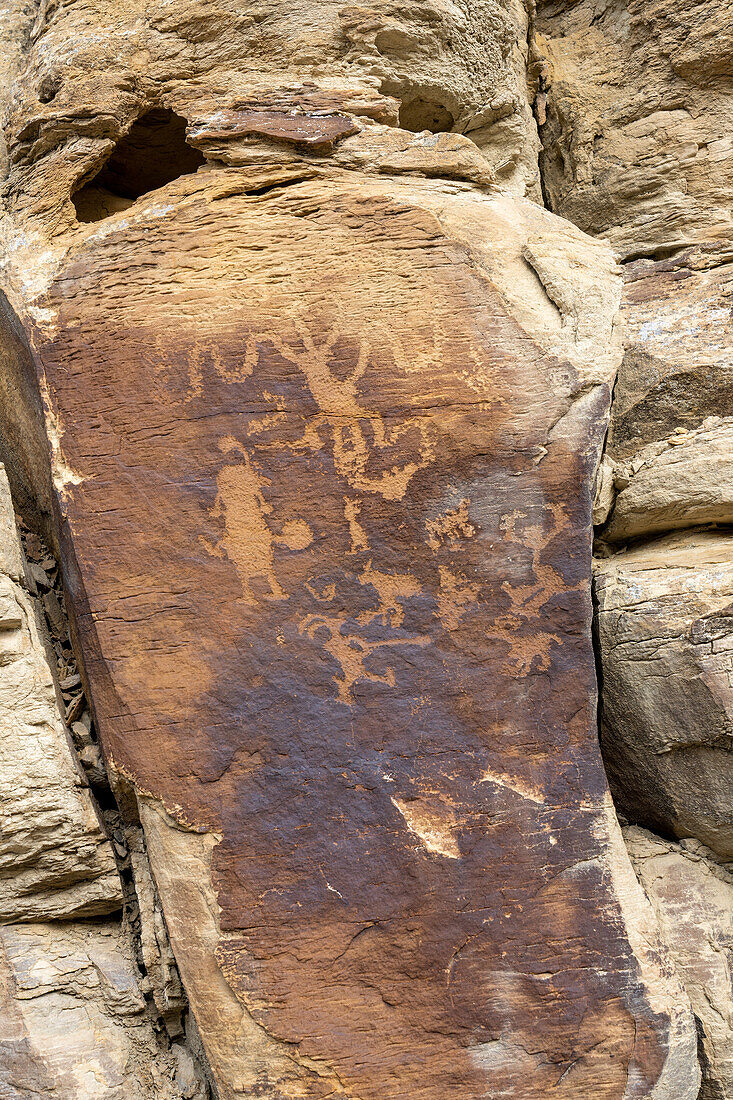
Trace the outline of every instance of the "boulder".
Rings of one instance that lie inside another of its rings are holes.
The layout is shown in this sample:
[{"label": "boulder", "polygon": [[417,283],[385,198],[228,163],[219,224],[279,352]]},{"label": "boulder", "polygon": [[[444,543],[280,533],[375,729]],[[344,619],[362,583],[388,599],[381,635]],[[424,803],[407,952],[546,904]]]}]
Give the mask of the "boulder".
[{"label": "boulder", "polygon": [[703,1083],[700,1100],[729,1100],[733,1095],[733,887],[733,876],[722,866],[713,853],[698,841],[688,840],[675,844],[632,825],[622,832],[636,872],[657,915],[662,934],[691,1000],[699,1030],[703,1055]]},{"label": "boulder", "polygon": [[[139,972],[129,952],[129,940],[117,922],[18,923],[0,928],[0,1019],[3,1023],[0,1044],[0,1095],[6,1097],[52,1097],[64,1100],[181,1100],[181,1093],[175,1086],[176,1062],[160,1053],[139,987]],[[196,1100],[204,1100],[200,1090]]]},{"label": "boulder", "polygon": [[733,416],[733,345],[730,323],[732,265],[728,246],[711,244],[684,250],[665,260],[641,260],[625,265],[623,310],[627,346],[615,389],[606,450],[606,507],[595,521],[611,520],[601,533],[604,540],[613,543],[707,523],[730,523],[733,515],[729,485]]},{"label": "boulder", "polygon": [[597,629],[602,670],[602,748],[612,790],[620,809],[633,820],[673,836],[697,838],[725,859],[733,859],[733,699],[730,692],[733,655],[733,537],[720,531],[700,531],[669,535],[596,562]]},{"label": "boulder", "polygon": [[616,384],[606,453],[615,461],[625,461],[647,445],[673,438],[679,430],[696,431],[709,416],[733,417],[733,345],[730,328],[731,290],[733,283],[733,255],[729,246],[721,242],[685,249],[663,260],[643,259],[624,265],[624,297],[623,308],[626,349]]},{"label": "boulder", "polygon": [[733,417],[710,416],[694,429],[678,428],[665,439],[642,448],[629,461],[613,464],[612,476],[615,492],[609,521],[603,530],[603,541],[614,543],[682,528],[714,523],[729,524],[733,522]]},{"label": "boulder", "polygon": [[[67,585],[101,737],[112,764],[175,821],[150,844],[151,862],[184,980],[222,1096],[290,1091],[360,1097],[514,1095],[623,1096],[631,1063],[640,1095],[696,1096],[695,1038],[682,992],[665,966],[613,822],[595,736],[595,683],[590,631],[590,492],[618,353],[613,333],[619,284],[605,249],[531,204],[423,183],[343,175],[269,185],[259,195],[246,168],[182,179],[74,242],[37,308],[45,321],[28,327],[48,392],[55,499]],[[202,830],[220,838],[196,858]]]}]

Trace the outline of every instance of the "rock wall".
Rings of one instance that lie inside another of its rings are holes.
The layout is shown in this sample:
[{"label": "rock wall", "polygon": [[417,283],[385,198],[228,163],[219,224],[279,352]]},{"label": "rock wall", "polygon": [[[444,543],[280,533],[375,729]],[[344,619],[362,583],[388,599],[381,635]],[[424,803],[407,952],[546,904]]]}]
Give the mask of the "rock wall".
[{"label": "rock wall", "polygon": [[612,0],[599,5],[590,0],[538,0],[535,45],[542,72],[538,119],[542,136],[542,179],[548,206],[591,234],[608,236],[621,260],[639,258],[657,260],[691,246],[718,245],[724,253],[729,246],[733,195],[733,151],[728,124],[733,92],[730,82],[733,35],[728,7],[714,0],[695,0],[683,7],[668,0]]},{"label": "rock wall", "polygon": [[733,148],[729,129],[731,21],[726,6],[705,0],[678,10],[670,3],[539,4],[535,45],[542,70],[538,118],[543,141],[542,178],[549,206],[591,232],[607,235],[624,265],[625,354],[617,380],[597,495],[596,625],[602,676],[602,747],[615,802],[631,820],[683,841],[681,848],[632,828],[627,835],[631,853],[692,1000],[700,1036],[704,1097],[730,1098],[731,963],[725,911],[727,880],[719,862],[732,859],[733,789],[731,709],[730,538],[731,368],[733,364],[730,231],[733,220]]},{"label": "rock wall", "polygon": [[661,929],[692,1002],[699,1029],[704,1079],[700,1100],[724,1100],[733,1094],[733,1005],[731,995],[731,973],[733,965],[733,877],[712,852],[698,841],[686,840],[679,845],[663,839],[631,825],[623,832],[634,866],[659,918]]},{"label": "rock wall", "polygon": [[[110,1073],[76,1087],[110,1098],[126,1056],[142,1095],[323,1098],[695,1100],[729,1095],[722,969],[713,1015],[702,1008],[704,983],[666,915],[671,890],[689,921],[723,928],[720,899],[666,870],[663,890],[631,831],[636,880],[611,802],[598,744],[595,656],[602,662],[602,745],[614,794],[628,817],[731,857],[727,631],[728,537],[704,525],[730,522],[730,494],[719,464],[728,437],[726,340],[731,182],[725,23],[712,0],[694,6],[690,37],[670,5],[499,2],[359,5],[195,0],[156,6],[88,2],[9,6],[0,21],[4,77],[0,446],[18,506],[60,555],[66,597],[42,596],[50,621],[65,597],[90,717],[67,711],[73,741],[106,809],[100,820],[66,776],[56,831],[28,877],[12,852],[7,863],[31,900],[11,912],[6,947],[14,979],[5,1014],[39,1050],[56,1027],[55,1005],[110,1020]],[[67,928],[49,924],[42,876],[73,842],[76,864]],[[64,723],[51,720],[8,751],[8,780],[24,755],[44,755],[36,787],[54,789],[44,737],[62,746]],[[96,924],[94,943],[77,919],[125,905],[125,921]],[[596,656],[592,650],[591,545],[598,527]],[[56,957],[99,977],[82,995]],[[19,979],[23,966],[62,974],[50,988]],[[116,900],[89,909],[106,873]],[[74,669],[61,668],[61,683],[83,700]]]}]

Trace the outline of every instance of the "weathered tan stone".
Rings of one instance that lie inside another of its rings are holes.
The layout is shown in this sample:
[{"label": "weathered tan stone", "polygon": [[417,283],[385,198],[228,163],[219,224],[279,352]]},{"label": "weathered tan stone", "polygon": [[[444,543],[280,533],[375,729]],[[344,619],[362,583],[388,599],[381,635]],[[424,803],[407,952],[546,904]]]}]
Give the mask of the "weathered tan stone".
[{"label": "weathered tan stone", "polygon": [[614,542],[707,523],[730,523],[733,518],[731,465],[733,410],[733,326],[731,320],[733,285],[729,248],[708,246],[685,251],[665,261],[640,261],[625,266],[624,315],[627,347],[616,385],[605,458],[604,503],[596,517],[596,523],[609,522],[602,532],[603,540]]},{"label": "weathered tan stone", "polygon": [[623,833],[634,867],[658,917],[661,930],[691,1000],[701,1034],[703,1053],[703,1086],[700,1094],[701,1100],[731,1100],[733,1093],[733,876],[717,862],[713,853],[697,841],[687,840],[678,845],[662,839],[637,827],[626,827]]},{"label": "weathered tan stone", "polygon": [[626,350],[615,388],[607,451],[614,462],[630,459],[644,446],[670,438],[680,429],[695,431],[709,416],[733,417],[733,336],[731,314],[733,303],[733,267],[730,245],[720,244],[687,249],[665,260],[640,260],[624,266],[625,290],[623,308]]},{"label": "weathered tan stone", "polygon": [[212,882],[212,852],[220,838],[210,832],[196,832],[184,829],[168,815],[161,805],[149,799],[141,799],[140,814],[158,887],[165,901],[170,937],[190,999],[191,1008],[204,1039],[207,1056],[216,1079],[220,1100],[252,1095],[272,1083],[272,1091],[281,1090],[283,1095],[298,1094],[303,1074],[326,1070],[299,1055],[298,1048],[278,1043],[229,985],[216,958],[221,939],[219,908]]},{"label": "weathered tan stone", "polygon": [[[732,522],[730,425],[733,421],[733,332],[731,328],[731,225],[733,221],[733,149],[729,123],[733,94],[729,78],[731,38],[729,5],[709,0],[681,6],[669,0],[614,0],[603,4],[544,0],[538,6],[534,47],[543,69],[537,107],[544,150],[541,158],[544,193],[550,207],[592,234],[607,237],[624,263],[626,351],[616,384],[606,451],[596,485],[595,521],[600,527],[602,553],[629,540],[650,539],[677,529]],[[718,554],[728,552],[727,542],[694,536],[638,547],[598,565],[599,633],[603,671],[604,755],[616,796],[633,819],[684,835],[698,835],[720,851],[729,851],[733,778],[730,767],[730,670],[723,610],[713,640],[698,623],[720,613],[728,586],[727,567]]]},{"label": "weathered tan stone", "polygon": [[24,558],[20,540],[16,525],[12,500],[8,481],[4,468],[0,466],[0,573],[4,578],[21,585],[26,584],[26,571]]},{"label": "weathered tan stone", "polygon": [[682,5],[672,0],[612,0],[599,8],[595,0],[539,0],[534,45],[543,67],[543,89],[537,106],[543,145],[542,164],[543,189],[552,209],[594,235],[608,235],[620,259],[663,254],[700,241],[729,241],[733,224],[733,147],[729,125],[733,96],[729,75],[733,49],[729,6],[716,0],[698,0]]},{"label": "weathered tan stone", "polygon": [[21,554],[5,472],[0,469],[0,534],[2,538],[0,588],[0,871],[0,921],[45,919],[110,913],[121,908],[122,894],[114,857],[81,770],[74,760],[66,730],[58,708],[53,680],[39,633],[33,601],[18,582],[22,572]]},{"label": "weathered tan stone", "polygon": [[724,418],[713,416],[705,419],[697,429],[679,428],[670,436],[659,442],[650,444],[638,451],[631,460],[615,464],[612,475],[616,492],[608,525],[603,530],[604,541],[617,542],[681,528],[714,523],[733,523],[733,417]]},{"label": "weathered tan stone", "polygon": [[698,532],[666,536],[595,563],[598,633],[603,672],[602,695],[602,741],[605,763],[617,803],[632,820],[684,837],[695,836],[726,859],[733,858],[733,699],[730,692],[733,657],[731,606],[733,602],[733,537],[721,532]]},{"label": "weathered tan stone", "polygon": [[181,1100],[182,1095],[204,1099],[200,1077],[195,1091],[183,1093],[176,1085],[178,1062],[158,1039],[144,999],[129,926],[120,922],[77,919],[104,915],[122,908],[122,887],[112,850],[58,709],[52,676],[40,635],[35,603],[19,582],[28,575],[49,580],[40,566],[34,572],[24,561],[6,476],[0,467],[0,821],[1,828],[0,867],[0,1095],[8,1098],[54,1096],[61,1100]]},{"label": "weathered tan stone", "polygon": [[182,1100],[174,1082],[176,1066],[172,1055],[165,1056],[156,1043],[138,986],[139,976],[124,933],[116,922],[68,923],[53,922],[0,927],[0,1094],[4,1097],[55,1097],[65,1100]]},{"label": "weathered tan stone", "polygon": [[[236,0],[193,0],[152,10],[141,0],[113,8],[101,1],[85,6],[43,4],[33,22],[26,16],[27,52],[11,69],[20,67],[16,85],[10,91],[6,136],[10,165],[5,200],[14,217],[42,235],[75,226],[70,193],[98,170],[137,116],[163,104],[196,123],[232,110],[304,112],[300,142],[332,112],[356,117],[360,129],[400,122],[405,131],[468,134],[485,154],[486,169],[515,192],[539,195],[536,128],[529,101],[526,76],[528,15],[521,1],[479,0],[469,11],[455,4],[419,4],[388,0],[368,6],[331,0],[310,4],[276,0],[246,12]],[[11,34],[21,16],[8,20]]]},{"label": "weathered tan stone", "polygon": [[141,827],[131,827],[126,830],[134,879],[136,897],[140,912],[140,935],[142,962],[150,985],[154,1003],[170,1034],[178,1037],[182,1031],[180,1021],[187,1004],[162,913],[160,903],[151,874],[146,846]]}]

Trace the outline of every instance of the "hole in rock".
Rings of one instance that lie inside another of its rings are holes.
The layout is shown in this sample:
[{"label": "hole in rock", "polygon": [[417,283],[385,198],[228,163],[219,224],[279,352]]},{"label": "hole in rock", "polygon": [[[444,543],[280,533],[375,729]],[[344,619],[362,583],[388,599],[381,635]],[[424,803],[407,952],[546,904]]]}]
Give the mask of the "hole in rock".
[{"label": "hole in rock", "polygon": [[399,123],[401,128],[415,132],[428,131],[435,133],[451,131],[455,123],[455,119],[452,113],[439,101],[419,96],[402,101],[399,113]]},{"label": "hole in rock", "polygon": [[97,174],[72,196],[79,222],[97,221],[129,206],[139,197],[185,174],[193,173],[206,162],[204,156],[185,142],[186,120],[168,109],[154,109],[137,120],[127,135],[120,140],[109,158]]}]

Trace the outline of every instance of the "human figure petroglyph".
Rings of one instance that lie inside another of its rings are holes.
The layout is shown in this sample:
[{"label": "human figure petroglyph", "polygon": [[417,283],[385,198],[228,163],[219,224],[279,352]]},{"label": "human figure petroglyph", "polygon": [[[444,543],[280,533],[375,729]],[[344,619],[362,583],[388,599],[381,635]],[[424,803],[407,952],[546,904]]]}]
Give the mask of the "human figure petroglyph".
[{"label": "human figure petroglyph", "polygon": [[261,490],[271,482],[258,471],[244,446],[230,435],[219,440],[219,448],[225,453],[235,452],[242,456],[243,462],[222,467],[217,477],[217,497],[211,514],[213,518],[224,518],[225,532],[215,546],[202,537],[203,544],[211,555],[230,560],[235,566],[242,588],[242,600],[248,604],[254,604],[258,595],[262,598],[279,600],[288,598],[275,575],[274,560],[274,547],[281,546],[294,550],[304,549],[312,542],[312,531],[303,520],[293,520],[283,525],[281,536],[275,536],[267,522],[267,517],[274,511]]},{"label": "human figure petroglyph", "polygon": [[440,586],[436,594],[437,613],[443,627],[449,631],[457,629],[469,609],[475,605],[481,591],[481,585],[471,582],[464,574],[450,569],[444,565],[439,565]]},{"label": "human figure petroglyph", "polygon": [[363,527],[359,522],[358,518],[361,510],[361,505],[359,501],[345,496],[344,501],[344,510],[345,518],[349,529],[350,543],[349,554],[355,554],[368,550],[368,537]]},{"label": "human figure petroglyph", "polygon": [[[242,383],[251,375],[257,364],[259,353],[259,343],[255,334],[250,334],[244,341],[242,358],[230,365],[223,358],[215,340],[206,340],[193,344],[183,355],[188,385],[184,399],[184,404],[190,404],[194,399],[202,397],[205,387],[204,367],[208,366],[223,381],[229,384]],[[181,368],[168,348],[159,336],[155,342],[156,355],[155,360],[155,369],[174,378]]]}]

